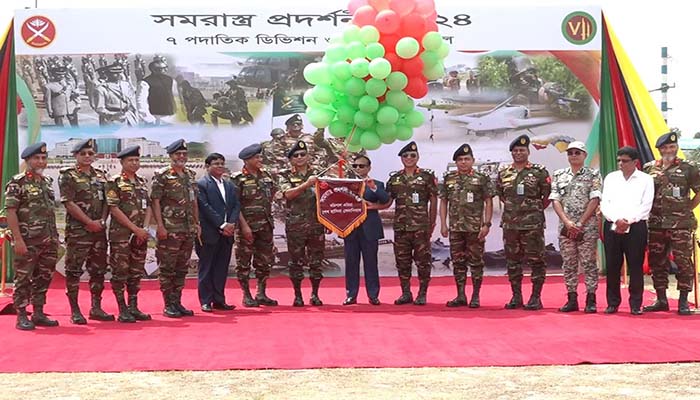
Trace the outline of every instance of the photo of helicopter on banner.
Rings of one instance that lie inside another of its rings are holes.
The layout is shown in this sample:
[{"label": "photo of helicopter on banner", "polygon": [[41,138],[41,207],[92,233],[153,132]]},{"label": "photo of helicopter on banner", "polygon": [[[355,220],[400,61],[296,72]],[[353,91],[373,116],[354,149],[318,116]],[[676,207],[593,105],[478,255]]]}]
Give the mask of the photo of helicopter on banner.
[{"label": "photo of helicopter on banner", "polygon": [[[59,169],[75,163],[71,149],[78,141],[93,137],[98,145],[96,166],[114,175],[120,170],[116,154],[130,146],[141,145],[141,175],[150,181],[154,171],[170,163],[164,147],[180,137],[188,142],[189,164],[200,178],[205,173],[204,160],[209,152],[223,153],[230,174],[241,170],[240,150],[253,143],[262,143],[265,168],[273,174],[290,167],[284,148],[301,133],[314,149],[310,163],[337,178],[337,162],[358,151],[372,159],[371,177],[386,182],[391,172],[402,168],[397,152],[412,140],[418,145],[420,168],[433,170],[438,178],[455,168],[451,154],[463,143],[471,144],[476,168],[494,178],[499,168],[512,161],[507,145],[521,133],[530,136],[530,162],[544,165],[550,172],[567,166],[566,146],[573,141],[586,141],[598,114],[601,49],[601,9],[594,6],[513,6],[463,5],[457,2],[437,2],[435,16],[416,18],[398,9],[399,21],[387,16],[375,35],[363,18],[379,19],[377,14],[358,17],[344,2],[310,1],[286,8],[265,3],[240,5],[234,9],[30,9],[17,11],[15,18],[16,66],[19,98],[19,148],[42,140],[47,143],[49,158],[48,173],[56,183]],[[485,268],[503,271],[505,264],[500,224],[501,207],[495,202],[492,231],[486,239]],[[286,274],[289,255],[286,248],[283,202],[273,206],[276,256],[273,274]],[[380,275],[395,276],[391,208],[380,211],[386,237],[379,245]],[[324,276],[344,275],[343,240],[338,233],[326,234]],[[452,275],[448,243],[436,228],[432,238],[434,275]],[[562,264],[557,248],[558,220],[552,208],[546,209],[545,239],[548,265]],[[150,274],[156,269],[154,250],[149,248],[146,265]],[[60,209],[58,219],[61,234],[65,211]],[[302,124],[285,124],[297,114]]]}]

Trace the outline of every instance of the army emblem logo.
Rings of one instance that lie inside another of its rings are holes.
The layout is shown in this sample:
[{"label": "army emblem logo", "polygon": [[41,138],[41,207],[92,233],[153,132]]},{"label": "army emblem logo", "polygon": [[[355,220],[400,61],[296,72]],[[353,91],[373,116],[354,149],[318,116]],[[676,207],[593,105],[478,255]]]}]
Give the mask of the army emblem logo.
[{"label": "army emblem logo", "polygon": [[563,36],[571,43],[577,45],[583,45],[588,43],[596,36],[597,28],[595,19],[588,13],[581,11],[569,13],[563,20],[561,27]]},{"label": "army emblem logo", "polygon": [[675,135],[671,135],[670,139],[673,143],[674,142],[676,141],[676,137]]},{"label": "army emblem logo", "polygon": [[21,27],[21,35],[25,43],[29,46],[36,48],[42,48],[47,46],[52,43],[56,35],[56,29],[54,23],[44,16],[33,16],[24,21]]},{"label": "army emblem logo", "polygon": [[47,150],[46,146],[42,146],[40,150],[42,154],[43,153],[46,153],[47,151]]},{"label": "army emblem logo", "polygon": [[526,140],[525,138],[521,138],[520,140],[520,144],[525,145],[527,141]]},{"label": "army emblem logo", "polygon": [[411,150],[416,150],[416,146],[414,143],[411,147]]},{"label": "army emblem logo", "polygon": [[299,145],[299,147],[303,149],[304,147],[305,149],[305,144],[304,142],[300,142]]}]

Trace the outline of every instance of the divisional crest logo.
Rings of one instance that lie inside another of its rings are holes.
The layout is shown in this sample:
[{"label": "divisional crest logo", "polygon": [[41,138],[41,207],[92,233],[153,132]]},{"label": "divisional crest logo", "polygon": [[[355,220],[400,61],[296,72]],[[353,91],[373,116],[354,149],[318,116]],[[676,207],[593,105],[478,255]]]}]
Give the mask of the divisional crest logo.
[{"label": "divisional crest logo", "polygon": [[581,11],[569,13],[563,20],[561,27],[563,36],[571,43],[577,45],[583,45],[588,43],[596,36],[597,30],[597,25],[595,19],[588,13]]},{"label": "divisional crest logo", "polygon": [[32,16],[23,22],[21,29],[21,37],[27,45],[36,48],[42,48],[47,46],[52,43],[56,35],[56,29],[54,23],[46,17],[42,16]]}]

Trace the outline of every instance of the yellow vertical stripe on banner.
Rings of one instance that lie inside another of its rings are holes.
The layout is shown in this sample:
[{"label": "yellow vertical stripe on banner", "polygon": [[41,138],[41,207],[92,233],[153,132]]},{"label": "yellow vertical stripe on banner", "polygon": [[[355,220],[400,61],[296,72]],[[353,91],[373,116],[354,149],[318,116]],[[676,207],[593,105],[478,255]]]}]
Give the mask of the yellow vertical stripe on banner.
[{"label": "yellow vertical stripe on banner", "polygon": [[0,35],[0,43],[4,43],[8,35],[11,34],[10,29],[12,26],[12,21],[10,21],[10,23],[6,28],[3,33],[1,37]]}]

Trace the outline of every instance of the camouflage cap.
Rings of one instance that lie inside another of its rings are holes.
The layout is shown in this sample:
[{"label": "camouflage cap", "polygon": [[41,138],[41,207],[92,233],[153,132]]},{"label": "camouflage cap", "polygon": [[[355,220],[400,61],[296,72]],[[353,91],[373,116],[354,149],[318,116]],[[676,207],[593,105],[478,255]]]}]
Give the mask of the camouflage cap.
[{"label": "camouflage cap", "polygon": [[464,143],[454,152],[453,157],[453,161],[456,161],[458,157],[466,155],[473,156],[472,150],[469,144]]},{"label": "camouflage cap", "polygon": [[285,132],[283,129],[279,128],[275,128],[271,130],[270,135],[272,138],[282,136],[286,133]]},{"label": "camouflage cap", "polygon": [[84,149],[89,148],[93,149],[93,150],[97,151],[97,145],[94,139],[90,138],[79,141],[79,142],[76,143],[72,149],[72,153],[74,154],[79,152]]},{"label": "camouflage cap", "polygon": [[124,149],[120,152],[117,154],[117,158],[122,159],[128,157],[140,157],[140,146],[138,145],[134,145],[136,146],[131,146]]},{"label": "camouflage cap", "polygon": [[666,144],[672,144],[677,143],[678,139],[678,135],[676,131],[671,131],[659,137],[656,142],[655,147],[658,148]]},{"label": "camouflage cap", "polygon": [[251,158],[256,155],[261,153],[262,151],[262,147],[259,143],[255,143],[248,146],[242,149],[238,154],[239,159],[244,160],[250,159]]},{"label": "camouflage cap", "polygon": [[166,151],[169,155],[177,151],[183,150],[187,150],[187,148],[186,143],[184,139],[179,139],[169,145],[165,148]]},{"label": "camouflage cap", "polygon": [[47,154],[46,142],[40,142],[35,144],[27,146],[21,153],[21,158],[26,160],[34,155],[39,154]]},{"label": "camouflage cap", "polygon": [[287,156],[288,158],[292,158],[294,154],[295,153],[299,151],[307,151],[307,145],[304,141],[300,140],[295,143],[295,145],[288,151]]},{"label": "camouflage cap", "polygon": [[577,149],[587,153],[587,151],[586,147],[584,143],[580,141],[575,141],[570,143],[569,143],[566,150],[569,151],[567,150]]},{"label": "camouflage cap", "polygon": [[406,145],[398,152],[398,156],[402,156],[404,153],[409,152],[418,152],[417,146],[415,142],[416,141],[412,141]]},{"label": "camouflage cap", "polygon": [[530,143],[530,138],[526,135],[522,134],[524,135],[521,135],[516,138],[510,143],[509,150],[512,151],[514,147],[529,147]]}]

